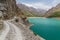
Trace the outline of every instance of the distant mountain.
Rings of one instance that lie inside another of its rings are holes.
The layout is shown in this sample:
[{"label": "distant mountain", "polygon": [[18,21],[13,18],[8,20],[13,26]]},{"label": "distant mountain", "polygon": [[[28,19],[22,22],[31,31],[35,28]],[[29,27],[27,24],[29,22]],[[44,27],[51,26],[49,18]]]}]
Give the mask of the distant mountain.
[{"label": "distant mountain", "polygon": [[60,4],[56,5],[58,6],[52,8],[46,12],[45,17],[60,17]]},{"label": "distant mountain", "polygon": [[29,16],[43,16],[46,11],[47,10],[40,9],[36,9],[32,7],[29,7],[25,5],[20,3],[21,4],[17,4],[17,6],[21,9],[24,14],[24,15]]}]

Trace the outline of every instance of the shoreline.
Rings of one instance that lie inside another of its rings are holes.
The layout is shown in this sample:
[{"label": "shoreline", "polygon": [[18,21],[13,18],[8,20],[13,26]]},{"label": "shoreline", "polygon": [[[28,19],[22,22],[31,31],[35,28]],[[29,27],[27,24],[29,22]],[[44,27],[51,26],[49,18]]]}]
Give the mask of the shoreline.
[{"label": "shoreline", "polygon": [[46,18],[44,17],[26,17],[29,18]]},{"label": "shoreline", "polygon": [[60,20],[60,17],[53,17],[56,19]]},{"label": "shoreline", "polygon": [[[47,18],[45,17],[27,17],[27,19],[30,18]],[[59,20],[60,20],[60,17],[51,17]]]}]

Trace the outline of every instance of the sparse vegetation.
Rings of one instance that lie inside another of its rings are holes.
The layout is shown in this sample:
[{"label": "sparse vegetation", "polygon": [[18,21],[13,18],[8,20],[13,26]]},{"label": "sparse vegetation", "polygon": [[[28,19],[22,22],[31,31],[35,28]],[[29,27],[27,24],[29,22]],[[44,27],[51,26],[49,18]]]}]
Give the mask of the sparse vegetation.
[{"label": "sparse vegetation", "polygon": [[46,12],[45,17],[49,18],[54,17],[60,17],[60,4],[56,5],[56,6],[51,8],[51,9]]},{"label": "sparse vegetation", "polygon": [[60,11],[56,11],[58,12],[54,12],[51,16],[48,17],[60,17]]}]

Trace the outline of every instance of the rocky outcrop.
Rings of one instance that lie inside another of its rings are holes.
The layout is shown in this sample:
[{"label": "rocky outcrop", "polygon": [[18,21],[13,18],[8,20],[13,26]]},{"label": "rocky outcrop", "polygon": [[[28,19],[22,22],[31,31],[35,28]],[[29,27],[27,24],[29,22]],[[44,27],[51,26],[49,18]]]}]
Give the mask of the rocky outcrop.
[{"label": "rocky outcrop", "polygon": [[[24,15],[22,11],[21,13],[21,11],[16,5],[16,1],[14,0],[2,0],[4,1],[1,0],[0,3],[0,19],[11,19],[15,17],[16,16],[20,17],[24,23],[28,21],[25,19],[27,19]],[[25,22],[25,20],[26,20],[26,21]]]},{"label": "rocky outcrop", "polygon": [[14,0],[6,0],[6,3],[7,7],[6,5],[7,9],[7,14],[9,15],[8,18],[10,18],[14,17],[17,12],[17,10],[16,1]]},{"label": "rocky outcrop", "polygon": [[16,1],[14,0],[1,0],[0,3],[0,11],[2,12],[4,19],[8,19],[12,18],[17,15],[19,15],[21,13],[22,15],[22,12],[19,11],[21,11],[16,5]]}]

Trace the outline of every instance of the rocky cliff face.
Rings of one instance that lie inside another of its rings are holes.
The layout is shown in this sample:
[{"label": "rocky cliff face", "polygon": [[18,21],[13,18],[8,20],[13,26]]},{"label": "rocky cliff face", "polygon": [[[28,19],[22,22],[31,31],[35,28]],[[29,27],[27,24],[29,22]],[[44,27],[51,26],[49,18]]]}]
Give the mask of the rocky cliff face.
[{"label": "rocky cliff face", "polygon": [[15,17],[16,12],[17,14],[17,10],[16,1],[14,0],[6,0],[7,9],[7,13],[9,16],[7,17],[12,18],[14,15]]},{"label": "rocky cliff face", "polygon": [[[21,11],[16,5],[16,1],[14,0],[0,0],[0,10],[2,13],[0,14],[3,14],[3,18],[8,19],[12,18],[16,15],[18,15],[21,13],[22,15],[22,12],[18,12]],[[19,13],[19,14],[18,14],[18,13]]]}]

